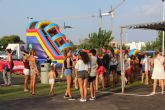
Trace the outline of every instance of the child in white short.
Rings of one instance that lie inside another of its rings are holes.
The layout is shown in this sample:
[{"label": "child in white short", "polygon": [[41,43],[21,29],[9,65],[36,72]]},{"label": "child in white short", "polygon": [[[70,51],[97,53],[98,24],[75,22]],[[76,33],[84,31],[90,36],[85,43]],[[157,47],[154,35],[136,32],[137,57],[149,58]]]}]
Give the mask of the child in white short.
[{"label": "child in white short", "polygon": [[55,80],[57,73],[57,71],[56,71],[54,66],[51,66],[51,70],[48,75],[49,82],[50,86],[50,90],[49,94],[50,96],[54,96],[54,86]]}]

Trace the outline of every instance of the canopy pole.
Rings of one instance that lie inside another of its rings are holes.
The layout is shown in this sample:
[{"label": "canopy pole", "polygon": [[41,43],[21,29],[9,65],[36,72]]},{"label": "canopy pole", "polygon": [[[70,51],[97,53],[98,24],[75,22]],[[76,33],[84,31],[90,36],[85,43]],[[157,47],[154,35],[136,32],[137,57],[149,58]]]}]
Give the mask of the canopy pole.
[{"label": "canopy pole", "polygon": [[[163,35],[162,40],[162,54],[164,58],[164,44],[165,32],[163,30],[162,35],[163,33],[162,37]],[[162,0],[163,4],[163,22],[165,19],[165,1],[163,0]]]},{"label": "canopy pole", "polygon": [[125,78],[124,65],[124,60],[122,50],[122,43],[123,45],[122,39],[123,29],[121,26],[120,31],[120,56],[121,70],[121,81],[122,93],[124,93],[125,85]]}]

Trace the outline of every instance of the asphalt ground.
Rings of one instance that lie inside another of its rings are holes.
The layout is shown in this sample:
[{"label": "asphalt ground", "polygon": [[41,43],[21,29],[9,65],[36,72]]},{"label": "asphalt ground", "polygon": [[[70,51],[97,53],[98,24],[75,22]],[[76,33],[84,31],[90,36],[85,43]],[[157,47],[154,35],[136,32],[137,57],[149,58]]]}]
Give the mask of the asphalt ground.
[{"label": "asphalt ground", "polygon": [[[131,87],[126,89],[124,94],[120,93],[121,89],[111,90],[113,89],[103,91],[99,91],[97,94],[97,99],[94,101],[88,101],[84,103],[83,103],[79,101],[79,97],[80,97],[78,93],[72,95],[77,99],[73,101],[67,101],[69,100],[63,98],[63,94],[58,94],[53,97],[48,96],[40,97],[34,97],[30,98],[13,100],[3,101],[0,100],[0,110],[165,110],[165,105],[164,107],[165,99],[165,95],[160,94],[160,88],[157,89],[158,93],[157,94],[153,96],[149,95],[150,94],[152,90],[152,86],[146,86],[142,85],[144,86]],[[16,84],[20,84],[23,82],[18,78],[17,82],[14,83]],[[2,84],[3,83],[0,79],[0,83]]]},{"label": "asphalt ground", "polygon": [[[149,95],[149,94],[151,91],[151,87],[149,86],[138,86],[140,87],[130,88],[125,91],[125,94],[120,93],[118,90],[112,91],[114,90],[100,91],[97,94],[97,99],[94,101],[89,101],[82,103],[83,102],[79,102],[79,94],[74,94],[74,97],[77,99],[73,101],[70,101],[66,99],[63,98],[63,94],[58,94],[53,97],[47,96],[42,97],[38,97],[23,99],[14,100],[6,101],[0,101],[0,110],[165,110],[165,105],[164,107],[165,99],[165,95],[163,95],[159,93],[153,96]],[[159,88],[158,91],[160,91]]]}]

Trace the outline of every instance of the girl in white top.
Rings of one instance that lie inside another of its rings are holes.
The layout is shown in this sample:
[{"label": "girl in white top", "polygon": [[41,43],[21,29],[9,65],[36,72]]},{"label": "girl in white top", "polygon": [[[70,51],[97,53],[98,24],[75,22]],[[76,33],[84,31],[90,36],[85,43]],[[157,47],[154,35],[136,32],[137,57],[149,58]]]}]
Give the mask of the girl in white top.
[{"label": "girl in white top", "polygon": [[146,77],[145,84],[148,85],[149,81],[148,82],[149,78],[150,66],[150,59],[147,54],[146,52],[145,57],[142,63],[144,65],[144,69]]},{"label": "girl in white top", "polygon": [[80,97],[80,102],[86,102],[87,100],[87,86],[88,78],[90,71],[90,59],[87,53],[85,52],[80,52],[78,56],[79,58],[79,59],[76,64],[75,67],[75,71],[76,75],[78,78],[79,85],[80,89],[80,93],[81,99]]},{"label": "girl in white top", "polygon": [[164,81],[165,77],[164,62],[164,57],[160,55],[160,53],[157,49],[155,52],[154,65],[153,74],[152,75],[152,79],[154,79],[153,90],[154,91],[150,94],[153,95],[157,92],[156,91],[157,81],[160,80],[161,84],[162,94],[164,94]]}]

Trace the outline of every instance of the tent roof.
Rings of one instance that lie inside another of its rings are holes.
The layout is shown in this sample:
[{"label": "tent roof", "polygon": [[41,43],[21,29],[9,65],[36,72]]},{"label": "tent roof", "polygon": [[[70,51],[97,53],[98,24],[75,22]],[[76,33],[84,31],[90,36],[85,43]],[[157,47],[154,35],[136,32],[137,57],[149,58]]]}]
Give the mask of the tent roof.
[{"label": "tent roof", "polygon": [[149,23],[137,24],[131,25],[121,26],[121,28],[134,29],[148,29],[161,31],[165,31],[165,21],[161,21],[157,22],[153,22]]}]

